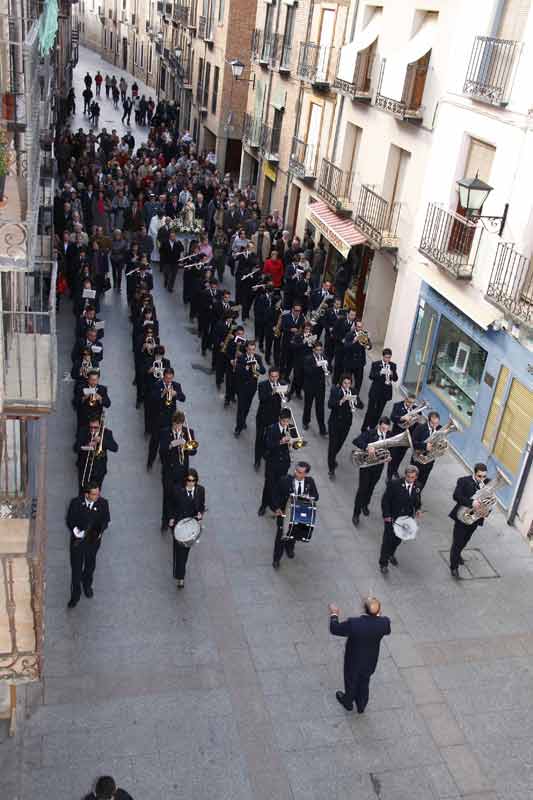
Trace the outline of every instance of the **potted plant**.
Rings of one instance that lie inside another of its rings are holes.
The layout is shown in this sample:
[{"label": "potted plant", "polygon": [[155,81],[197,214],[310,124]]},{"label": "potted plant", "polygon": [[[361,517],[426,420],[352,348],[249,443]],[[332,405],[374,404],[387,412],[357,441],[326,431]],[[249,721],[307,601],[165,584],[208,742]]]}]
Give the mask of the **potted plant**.
[{"label": "potted plant", "polygon": [[4,198],[5,185],[7,176],[9,171],[9,160],[6,140],[4,131],[0,131],[0,202],[2,202]]}]

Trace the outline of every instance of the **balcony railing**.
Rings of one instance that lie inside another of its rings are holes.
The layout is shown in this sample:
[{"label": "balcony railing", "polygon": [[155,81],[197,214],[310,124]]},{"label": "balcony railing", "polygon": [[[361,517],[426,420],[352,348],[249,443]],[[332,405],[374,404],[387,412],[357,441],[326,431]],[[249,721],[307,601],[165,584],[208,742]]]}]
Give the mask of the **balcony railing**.
[{"label": "balcony railing", "polygon": [[331,82],[331,74],[330,63],[332,59],[333,48],[328,46],[322,46],[318,44],[305,42],[300,44],[300,48],[297,71],[298,77],[309,82],[317,88],[328,88]]},{"label": "balcony railing", "polygon": [[453,277],[463,280],[471,280],[479,247],[480,236],[477,232],[478,226],[467,218],[435,203],[429,203],[419,247],[419,251],[435,264],[450,273]]},{"label": "balcony railing", "polygon": [[375,101],[376,106],[393,114],[399,119],[415,124],[422,124],[425,107],[421,103],[427,72],[428,60],[424,57],[420,61],[407,65],[401,100],[391,98],[381,93],[386,60],[382,61],[380,76]]},{"label": "balcony railing", "polygon": [[401,207],[401,203],[388,201],[375,191],[373,187],[362,184],[360,191],[354,223],[370,240],[378,249],[397,249],[399,245],[398,227]]},{"label": "balcony railing", "polygon": [[289,162],[289,168],[295,176],[305,180],[313,180],[317,177],[318,167],[318,145],[308,143],[296,137],[293,137],[290,157]]},{"label": "balcony railing", "polygon": [[263,125],[261,129],[260,142],[260,148],[264,158],[269,161],[278,161],[281,136],[281,127],[272,127]]},{"label": "balcony railing", "polygon": [[258,148],[261,143],[261,136],[262,124],[260,118],[254,116],[245,112],[243,126],[243,143],[251,148]]},{"label": "balcony railing", "polygon": [[344,171],[327,159],[322,159],[320,175],[318,186],[318,193],[330,206],[336,210],[350,210],[352,206],[352,189],[354,176],[352,172]]},{"label": "balcony railing", "polygon": [[532,260],[515,251],[513,245],[503,242],[499,242],[497,249],[486,294],[486,298],[505,311],[515,320],[526,325],[529,329],[533,329],[533,271]]},{"label": "balcony railing", "polygon": [[490,104],[502,106],[507,105],[509,98],[515,68],[520,50],[520,43],[512,40],[506,40],[482,36],[477,36],[474,43],[463,88],[463,92],[479,100]]},{"label": "balcony railing", "polygon": [[355,64],[353,77],[352,81],[347,81],[335,76],[333,87],[355,100],[369,103],[372,97],[371,84],[371,74],[374,57],[373,53],[364,51],[358,53]]},{"label": "balcony railing", "polygon": [[187,25],[189,17],[189,6],[186,4],[178,3],[174,6],[173,13],[173,19],[177,22],[185,26]]},{"label": "balcony railing", "polygon": [[178,81],[183,88],[192,88],[192,66],[190,58],[183,59],[183,57],[178,63],[176,67],[176,74]]},{"label": "balcony railing", "polygon": [[199,39],[205,39],[207,30],[207,17],[202,15],[198,16],[198,22],[197,35]]},{"label": "balcony railing", "polygon": [[252,60],[265,66],[274,64],[277,42],[277,35],[271,32],[266,32],[260,29],[255,29],[252,34],[251,54]]}]

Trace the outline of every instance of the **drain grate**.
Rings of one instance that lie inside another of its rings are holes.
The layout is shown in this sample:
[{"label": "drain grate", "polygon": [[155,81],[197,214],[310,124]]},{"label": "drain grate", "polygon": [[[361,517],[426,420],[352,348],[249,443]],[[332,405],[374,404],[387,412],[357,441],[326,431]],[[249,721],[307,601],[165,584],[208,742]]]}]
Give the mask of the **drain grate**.
[{"label": "drain grate", "polygon": [[[480,580],[500,578],[500,575],[484,554],[479,548],[468,548],[462,551],[462,556],[465,562],[464,566],[460,566],[460,574],[463,580]],[[449,564],[449,550],[440,550],[439,553],[448,566]]]}]

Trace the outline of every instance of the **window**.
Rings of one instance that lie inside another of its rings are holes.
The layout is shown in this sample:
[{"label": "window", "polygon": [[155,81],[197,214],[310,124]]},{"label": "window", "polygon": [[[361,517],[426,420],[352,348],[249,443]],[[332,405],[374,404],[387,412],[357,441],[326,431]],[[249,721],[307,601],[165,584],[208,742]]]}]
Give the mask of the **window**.
[{"label": "window", "polygon": [[150,45],[148,51],[148,73],[151,73],[152,71],[153,48],[153,47],[154,46]]},{"label": "window", "polygon": [[340,165],[341,169],[345,172],[355,174],[358,154],[359,144],[361,140],[362,128],[351,123],[347,123],[345,129],[345,134]]},{"label": "window", "polygon": [[219,0],[218,19],[218,23],[223,23],[224,19],[225,7],[225,0]]},{"label": "window", "polygon": [[138,64],[138,41],[135,37],[134,44],[134,63],[137,64]]},{"label": "window", "polygon": [[211,112],[215,115],[217,108],[218,91],[219,85],[219,76],[220,70],[218,66],[215,66],[214,71],[213,90],[212,94],[211,107]]},{"label": "window", "polygon": [[160,90],[165,93],[166,81],[166,72],[165,67],[161,67],[160,80]]},{"label": "window", "polygon": [[104,27],[104,49],[107,49],[107,31]]},{"label": "window", "polygon": [[197,87],[196,96],[197,102],[200,103],[202,98],[202,84],[203,80],[204,60],[201,58],[199,58],[198,67]]},{"label": "window", "polygon": [[452,414],[465,426],[469,426],[477,401],[481,381],[488,353],[452,322],[445,317],[441,317],[437,341],[434,352],[430,375],[427,382],[435,393],[450,410]]},{"label": "window", "polygon": [[206,62],[205,67],[205,76],[203,89],[203,93],[202,106],[207,109],[208,107],[209,90],[210,78],[210,70],[211,66],[209,62]]},{"label": "window", "polygon": [[498,378],[492,399],[491,406],[488,414],[482,439],[483,445],[492,451],[495,436],[499,420],[502,412],[505,396],[505,392],[509,376],[509,370],[506,366],[502,366]]},{"label": "window", "polygon": [[112,50],[113,50],[113,33],[111,30],[109,33],[109,49]]},{"label": "window", "polygon": [[515,41],[520,41],[523,37],[531,4],[531,0],[505,0],[497,25],[496,38]]},{"label": "window", "polygon": [[291,43],[293,39],[295,16],[295,5],[286,6],[286,14],[285,27],[283,37],[282,48],[280,62],[280,67],[287,69],[290,65],[291,47]]},{"label": "window", "polygon": [[[270,145],[270,149],[272,153],[279,153],[279,151],[283,120],[283,111],[275,107],[272,128],[272,139]],[[268,203],[265,208],[270,208]]]},{"label": "window", "polygon": [[518,473],[522,459],[525,453],[533,417],[533,393],[517,380],[513,379],[495,442],[493,453],[494,457],[501,463],[504,468],[514,475]]}]

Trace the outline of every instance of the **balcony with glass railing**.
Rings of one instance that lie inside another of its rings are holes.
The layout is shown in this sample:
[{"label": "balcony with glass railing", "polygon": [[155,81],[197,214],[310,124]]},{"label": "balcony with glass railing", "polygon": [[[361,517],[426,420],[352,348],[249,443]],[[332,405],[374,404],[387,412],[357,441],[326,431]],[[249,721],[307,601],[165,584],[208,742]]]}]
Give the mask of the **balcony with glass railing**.
[{"label": "balcony with glass railing", "polygon": [[377,249],[397,249],[400,243],[398,230],[401,207],[401,203],[396,201],[391,202],[376,191],[375,187],[363,184],[360,189],[354,221],[355,225],[363,232]]},{"label": "balcony with glass railing", "polygon": [[481,232],[476,223],[464,216],[436,203],[429,203],[418,250],[433,263],[457,279],[462,280],[471,280],[473,273],[479,248]]},{"label": "balcony with glass railing", "polygon": [[353,204],[352,187],[353,189],[354,176],[352,172],[345,171],[340,168],[327,159],[323,158],[322,160],[318,185],[318,193],[332,209],[338,212],[346,212],[351,213]]},{"label": "balcony with glass railing", "polygon": [[532,259],[521,254],[514,249],[514,245],[504,242],[500,242],[497,248],[486,293],[487,299],[512,317],[514,321],[524,325],[533,331],[533,270]]},{"label": "balcony with glass railing", "polygon": [[474,42],[468,66],[463,88],[464,93],[479,101],[499,106],[504,106],[508,104],[513,79],[521,48],[521,44],[516,41],[483,36],[477,36]]},{"label": "balcony with glass railing", "polygon": [[333,81],[333,48],[329,46],[324,46],[310,42],[301,42],[300,47],[297,70],[297,74],[300,79],[310,83],[315,89],[328,89]]},{"label": "balcony with glass railing", "polygon": [[319,148],[318,144],[314,144],[303,141],[297,137],[293,137],[289,162],[289,169],[295,176],[303,180],[312,180],[316,179],[318,172],[318,152]]}]

